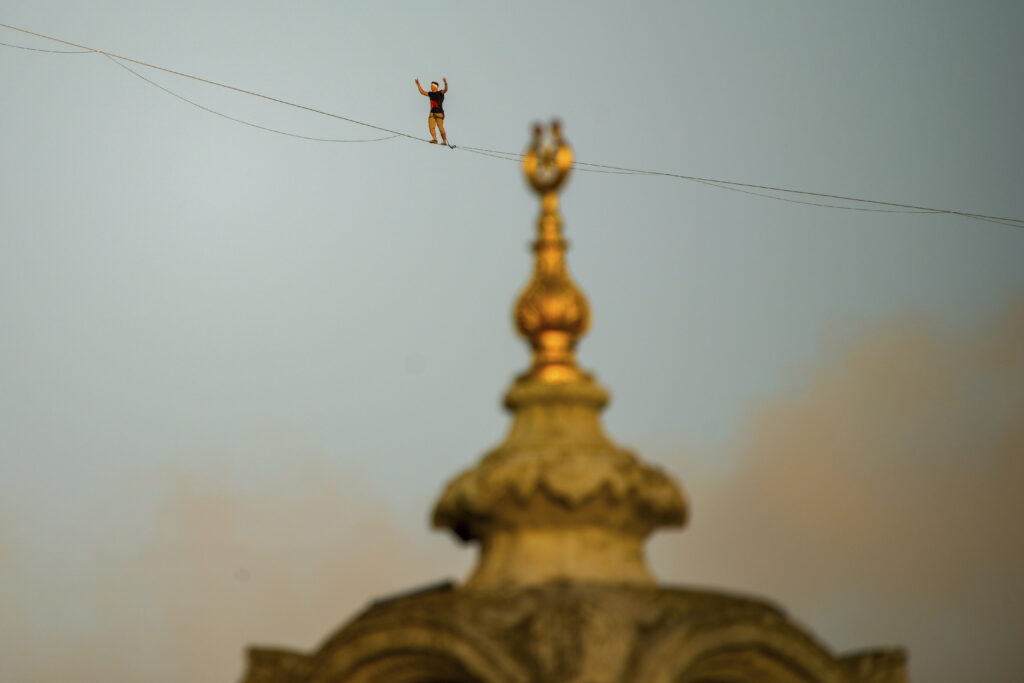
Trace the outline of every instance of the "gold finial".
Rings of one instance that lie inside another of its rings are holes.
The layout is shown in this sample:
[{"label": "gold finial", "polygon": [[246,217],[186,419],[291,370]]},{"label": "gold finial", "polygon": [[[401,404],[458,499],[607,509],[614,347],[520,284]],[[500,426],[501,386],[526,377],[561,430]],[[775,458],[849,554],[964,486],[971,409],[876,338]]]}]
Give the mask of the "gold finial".
[{"label": "gold finial", "polygon": [[586,299],[570,278],[564,256],[568,244],[562,236],[557,193],[567,179],[573,163],[573,152],[562,135],[560,123],[553,121],[547,136],[540,125],[535,125],[533,139],[524,156],[523,169],[529,183],[541,197],[542,207],[538,225],[538,238],[533,245],[536,258],[532,279],[520,296],[515,308],[515,320],[518,331],[528,339],[533,349],[533,362],[527,376],[547,382],[567,382],[585,376],[576,365],[574,351],[576,343],[589,327],[589,309]]},{"label": "gold finial", "polygon": [[575,363],[574,346],[590,324],[587,302],[568,274],[564,257],[567,245],[561,234],[557,190],[564,185],[573,164],[573,154],[556,123],[546,132],[538,126],[522,162],[528,182],[542,198],[534,273],[515,306],[515,324],[534,349],[530,370],[516,378],[503,400],[514,419],[503,443],[449,483],[433,511],[433,526],[451,528],[462,540],[477,540],[481,548],[478,565],[464,586],[473,590],[544,584],[552,580],[644,585],[654,583],[643,553],[644,539],[658,526],[683,524],[687,506],[674,482],[658,469],[642,463],[632,452],[614,445],[603,432],[599,414],[608,401],[608,393]]}]

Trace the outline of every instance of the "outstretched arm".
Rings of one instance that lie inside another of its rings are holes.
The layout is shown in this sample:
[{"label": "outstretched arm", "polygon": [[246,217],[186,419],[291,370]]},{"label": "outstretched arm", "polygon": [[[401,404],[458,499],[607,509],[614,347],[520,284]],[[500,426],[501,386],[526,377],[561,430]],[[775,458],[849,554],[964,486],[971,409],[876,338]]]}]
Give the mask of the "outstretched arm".
[{"label": "outstretched arm", "polygon": [[445,93],[448,91],[448,83],[446,78],[443,78],[444,86],[444,90],[443,88],[442,92]]},{"label": "outstretched arm", "polygon": [[428,95],[428,94],[422,87],[418,79],[415,79],[415,82],[420,93],[420,94],[424,95]]}]

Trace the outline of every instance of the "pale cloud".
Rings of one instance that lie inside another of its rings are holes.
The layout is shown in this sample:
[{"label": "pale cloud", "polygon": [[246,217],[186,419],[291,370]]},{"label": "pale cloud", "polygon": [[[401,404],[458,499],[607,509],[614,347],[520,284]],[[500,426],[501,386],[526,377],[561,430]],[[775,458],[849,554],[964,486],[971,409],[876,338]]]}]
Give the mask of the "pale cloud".
[{"label": "pale cloud", "polygon": [[[40,555],[26,552],[15,567],[6,556],[0,579],[6,598],[0,624],[5,640],[0,679],[23,681],[48,681],[69,678],[120,681],[235,681],[242,673],[244,648],[252,644],[273,644],[308,650],[375,598],[460,573],[459,556],[440,538],[429,544],[398,522],[383,500],[367,493],[359,478],[320,463],[306,462],[273,480],[245,481],[225,473],[164,473],[155,517],[139,527],[127,520],[95,545],[87,580],[73,593],[24,569],[39,565]],[[74,575],[67,567],[56,575]]]},{"label": "pale cloud", "polygon": [[756,592],[779,602],[838,649],[900,644],[910,648],[912,678],[925,681],[1004,680],[1024,665],[1016,639],[1024,629],[1024,499],[1020,490],[1024,483],[1024,305],[1018,305],[995,324],[961,339],[939,332],[929,320],[912,316],[887,322],[832,347],[801,388],[758,405],[736,443],[729,470],[716,470],[688,461],[675,463],[693,502],[693,523],[682,537],[667,537],[655,544],[656,563],[664,577]]}]

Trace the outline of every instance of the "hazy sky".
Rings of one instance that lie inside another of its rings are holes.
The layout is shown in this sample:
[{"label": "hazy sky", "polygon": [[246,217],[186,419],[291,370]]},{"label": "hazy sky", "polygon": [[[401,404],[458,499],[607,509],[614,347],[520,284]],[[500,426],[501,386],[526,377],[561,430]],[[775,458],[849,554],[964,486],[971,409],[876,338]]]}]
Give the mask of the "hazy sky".
[{"label": "hazy sky", "polygon": [[[189,106],[95,54],[51,54],[0,47],[0,82],[4,83],[0,222],[0,680],[225,681],[239,677],[244,645],[259,642],[309,649],[373,597],[465,573],[474,556],[427,529],[427,515],[443,484],[501,438],[508,423],[498,399],[529,356],[510,328],[510,306],[528,276],[536,207],[516,164],[403,139],[357,144],[310,142],[253,129]],[[591,301],[595,322],[578,355],[615,396],[605,420],[611,435],[676,475],[694,505],[690,528],[654,541],[651,561],[662,580],[752,592],[778,602],[836,651],[897,643],[908,647],[916,681],[1012,680],[1024,665],[1018,641],[1024,626],[1024,503],[1024,230],[954,217],[840,211],[782,203],[667,178],[576,173],[563,196],[570,267]],[[1024,7],[1015,2],[705,3],[409,3],[5,0],[0,21],[426,138],[427,103],[412,82],[449,79],[446,126],[454,144],[520,152],[533,120],[560,116],[579,160],[1024,218]],[[141,68],[147,79],[228,116],[314,138],[377,138],[371,130]],[[63,46],[0,29],[0,42],[48,50]]]}]

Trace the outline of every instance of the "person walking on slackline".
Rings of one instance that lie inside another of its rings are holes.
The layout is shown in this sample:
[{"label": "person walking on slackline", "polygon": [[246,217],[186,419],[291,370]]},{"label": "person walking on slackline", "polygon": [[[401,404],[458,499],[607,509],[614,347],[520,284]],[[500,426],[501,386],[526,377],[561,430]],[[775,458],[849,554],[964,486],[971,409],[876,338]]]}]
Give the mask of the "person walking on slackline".
[{"label": "person walking on slackline", "polygon": [[444,124],[444,117],[443,104],[444,96],[448,89],[447,79],[443,77],[444,86],[444,90],[439,90],[439,84],[435,81],[431,83],[430,92],[424,91],[417,78],[415,81],[420,93],[430,98],[430,112],[428,116],[429,131],[432,138],[431,143],[436,145],[437,141],[435,127],[440,128],[443,143],[447,145],[447,139]]}]

